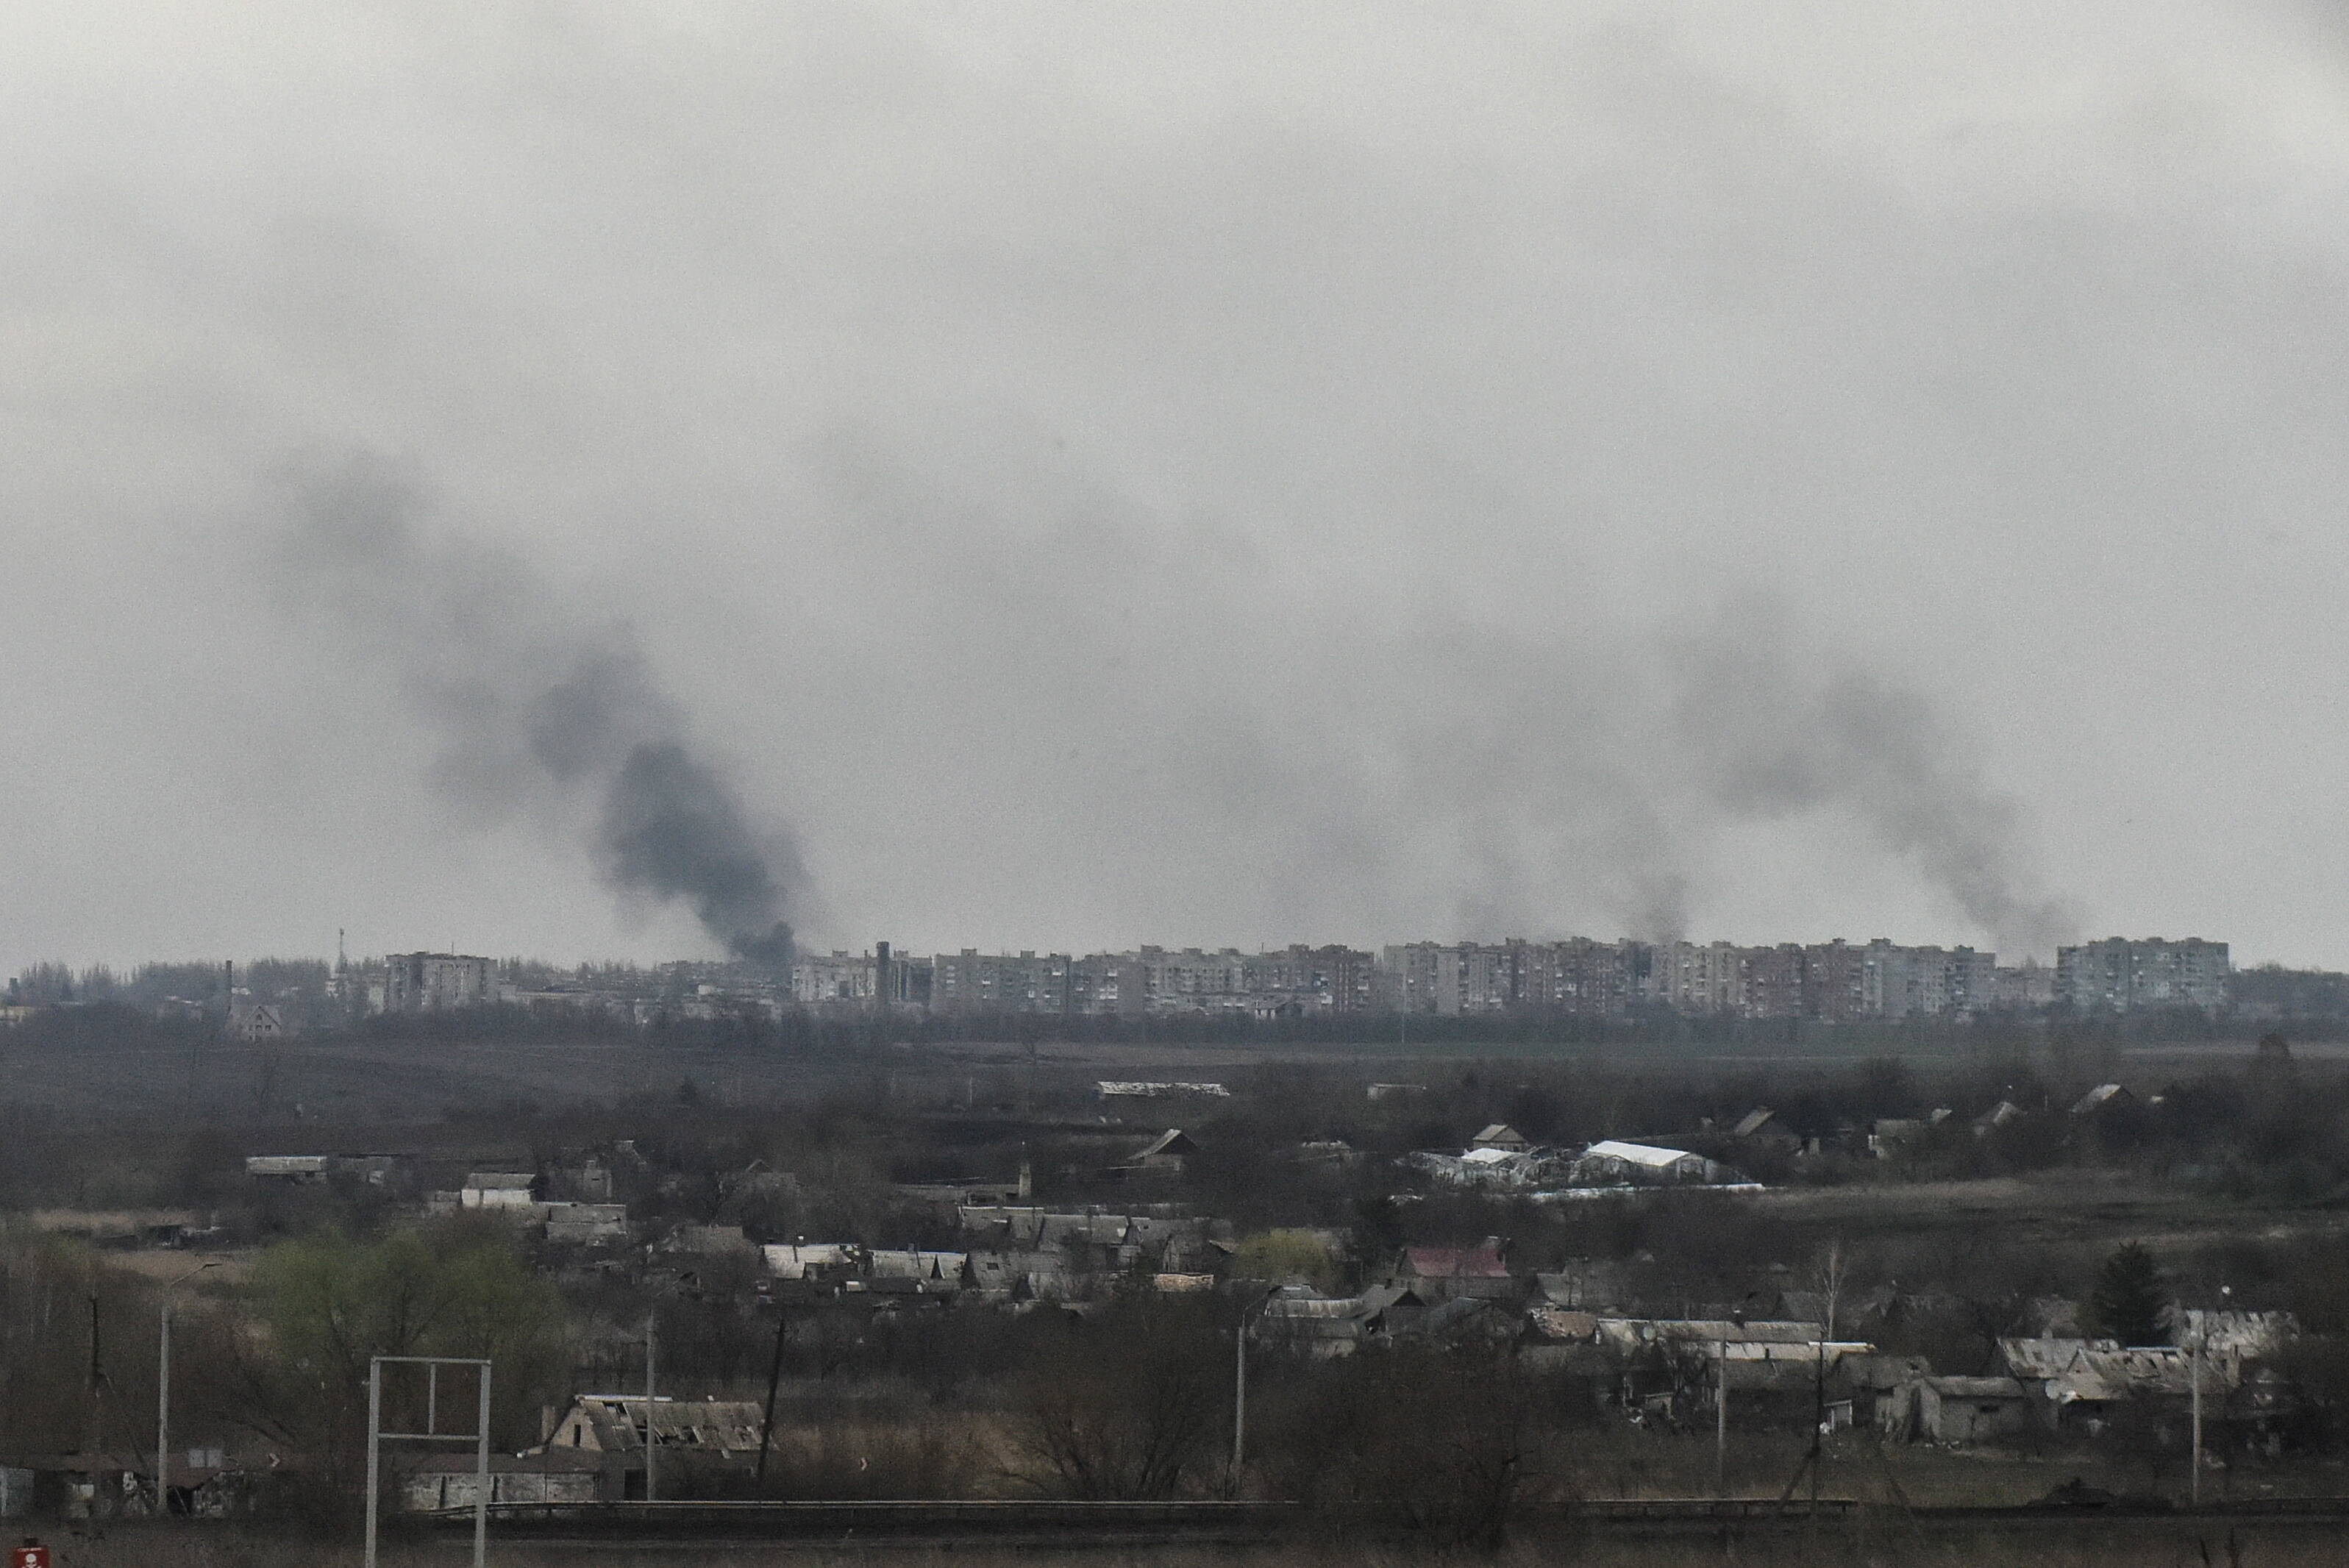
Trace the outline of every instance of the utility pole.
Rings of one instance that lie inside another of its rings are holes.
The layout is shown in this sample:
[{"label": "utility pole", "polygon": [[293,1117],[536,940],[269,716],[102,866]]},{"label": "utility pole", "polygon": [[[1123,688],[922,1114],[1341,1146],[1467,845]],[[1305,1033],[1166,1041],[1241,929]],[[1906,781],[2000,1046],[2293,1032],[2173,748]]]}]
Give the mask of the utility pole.
[{"label": "utility pole", "polygon": [[1726,1498],[1727,1405],[1727,1374],[1730,1341],[1725,1330],[1719,1344],[1719,1354],[1716,1364],[1716,1496]]},{"label": "utility pole", "polygon": [[154,1510],[158,1521],[168,1518],[170,1508],[169,1469],[170,1448],[169,1420],[171,1295],[167,1289],[161,1303],[159,1350],[159,1372]]},{"label": "utility pole", "polygon": [[1815,1530],[1819,1498],[1820,1472],[1823,1464],[1826,1416],[1824,1394],[1826,1342],[1824,1334],[1818,1344],[1815,1377],[1815,1415],[1811,1449],[1809,1510]]},{"label": "utility pole", "polygon": [[779,1297],[776,1301],[777,1324],[762,1420],[761,1444],[756,1473],[756,1489],[761,1498],[771,1447],[773,1417],[785,1350],[787,1313]]},{"label": "utility pole", "polygon": [[94,1292],[88,1299],[89,1320],[89,1354],[88,1380],[90,1396],[88,1437],[86,1452],[94,1458],[99,1450],[102,1438],[101,1398],[106,1379],[102,1369],[99,1298]]},{"label": "utility pole", "polygon": [[648,1311],[647,1325],[645,1399],[647,1407],[645,1427],[646,1501],[657,1501],[656,1464],[657,1431],[655,1417],[655,1386],[657,1312]]},{"label": "utility pole", "polygon": [[1245,1456],[1247,1336],[1251,1315],[1268,1306],[1278,1293],[1278,1289],[1268,1293],[1251,1307],[1243,1307],[1236,1334],[1235,1384],[1235,1418],[1230,1483],[1235,1499],[1239,1495],[1243,1483]]},{"label": "utility pole", "polygon": [[2194,1334],[2190,1364],[2191,1454],[2190,1458],[2189,1506],[2199,1509],[2200,1503],[2203,1442],[2202,1366],[2208,1331],[2207,1319]]},{"label": "utility pole", "polygon": [[1243,1313],[1236,1334],[1235,1381],[1235,1420],[1231,1475],[1231,1483],[1234,1498],[1237,1497],[1241,1489],[1245,1454],[1246,1391],[1246,1336],[1247,1329],[1247,1314]]},{"label": "utility pole", "polygon": [[161,1299],[156,1451],[156,1517],[160,1520],[169,1516],[171,1334],[174,1291],[197,1273],[220,1265],[220,1259],[202,1262],[165,1285]]}]

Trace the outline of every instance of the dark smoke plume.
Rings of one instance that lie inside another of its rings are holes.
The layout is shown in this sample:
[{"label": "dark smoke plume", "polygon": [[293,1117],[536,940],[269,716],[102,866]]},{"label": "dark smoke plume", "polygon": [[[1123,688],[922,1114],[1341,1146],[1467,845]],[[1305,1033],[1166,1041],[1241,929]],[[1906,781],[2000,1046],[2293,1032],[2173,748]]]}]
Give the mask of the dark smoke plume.
[{"label": "dark smoke plume", "polygon": [[1865,828],[1883,848],[1909,861],[1929,883],[2005,948],[2043,953],[2073,935],[2077,912],[2033,887],[2014,802],[1984,783],[1927,698],[1849,662],[1806,657],[1789,629],[1785,610],[1765,597],[1733,601],[1706,630],[1676,648],[1677,696],[1672,717],[1691,773],[1713,803],[1729,816],[1767,820],[1816,811],[1838,812]]},{"label": "dark smoke plume", "polygon": [[692,752],[680,710],[661,690],[630,626],[582,615],[512,556],[460,543],[427,543],[413,525],[423,506],[420,485],[399,465],[366,456],[302,468],[291,476],[278,558],[293,595],[388,669],[405,698],[434,722],[444,742],[435,778],[459,798],[493,806],[557,805],[574,807],[586,825],[600,873],[616,890],[688,904],[707,931],[745,961],[785,969],[793,952],[790,915],[805,877],[789,836],[754,826],[737,793],[716,767]]}]

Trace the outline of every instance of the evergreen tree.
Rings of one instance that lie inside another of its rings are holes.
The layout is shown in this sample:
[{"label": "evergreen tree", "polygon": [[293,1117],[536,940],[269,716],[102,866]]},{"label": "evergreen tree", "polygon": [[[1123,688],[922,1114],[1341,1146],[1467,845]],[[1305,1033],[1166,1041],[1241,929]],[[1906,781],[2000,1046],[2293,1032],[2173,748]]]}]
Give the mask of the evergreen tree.
[{"label": "evergreen tree", "polygon": [[2117,1340],[2125,1345],[2147,1345],[2166,1342],[2162,1320],[2169,1304],[2160,1272],[2151,1253],[2139,1241],[2123,1244],[2099,1267],[2084,1315],[2091,1333]]}]

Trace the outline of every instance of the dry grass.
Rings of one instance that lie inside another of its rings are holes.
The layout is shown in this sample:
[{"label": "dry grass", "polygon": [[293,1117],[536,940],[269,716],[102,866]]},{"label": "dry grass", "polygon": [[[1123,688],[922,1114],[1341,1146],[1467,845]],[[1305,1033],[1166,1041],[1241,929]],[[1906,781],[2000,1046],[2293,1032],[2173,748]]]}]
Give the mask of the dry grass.
[{"label": "dry grass", "polygon": [[[2043,1527],[2024,1532],[1917,1533],[1898,1521],[1875,1520],[1725,1542],[1713,1536],[1523,1540],[1495,1557],[1445,1557],[1334,1543],[1249,1549],[1159,1548],[1018,1550],[876,1545],[851,1550],[816,1546],[594,1549],[555,1544],[492,1544],[489,1560],[499,1568],[545,1568],[585,1563],[607,1568],[1024,1568],[1042,1561],[1062,1568],[1424,1568],[1431,1563],[1492,1564],[1496,1568],[2309,1568],[2343,1562],[2339,1542],[2323,1529],[2239,1525],[2231,1536],[2227,1527],[2160,1521]],[[161,1534],[125,1530],[96,1542],[49,1535],[58,1568],[359,1568],[358,1549],[207,1530]],[[387,1547],[382,1568],[455,1568],[470,1561],[470,1541],[449,1538]]]}]

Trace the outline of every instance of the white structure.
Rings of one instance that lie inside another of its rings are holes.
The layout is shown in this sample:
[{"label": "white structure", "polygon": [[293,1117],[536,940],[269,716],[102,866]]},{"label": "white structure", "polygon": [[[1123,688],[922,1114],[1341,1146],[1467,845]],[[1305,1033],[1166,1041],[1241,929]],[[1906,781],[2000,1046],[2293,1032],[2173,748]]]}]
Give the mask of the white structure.
[{"label": "white structure", "polygon": [[1222,1098],[1230,1098],[1228,1087],[1217,1082],[1143,1081],[1097,1081],[1096,1093],[1100,1098],[1154,1098],[1183,1096],[1194,1096]]},{"label": "white structure", "polygon": [[1704,1157],[1686,1151],[1609,1139],[1591,1144],[1575,1162],[1574,1179],[1580,1185],[1614,1185],[1630,1183],[1707,1183],[1720,1179],[1723,1168]]},{"label": "white structure", "polygon": [[464,1209],[507,1210],[530,1210],[535,1213],[539,1207],[532,1193],[533,1175],[524,1172],[474,1172],[468,1175],[460,1195],[460,1206]]},{"label": "white structure", "polygon": [[797,1280],[845,1273],[856,1268],[861,1250],[854,1243],[768,1244],[761,1251],[765,1271],[772,1279]]}]

